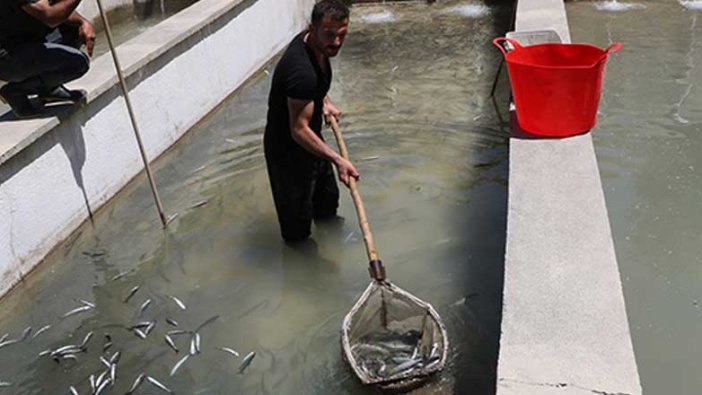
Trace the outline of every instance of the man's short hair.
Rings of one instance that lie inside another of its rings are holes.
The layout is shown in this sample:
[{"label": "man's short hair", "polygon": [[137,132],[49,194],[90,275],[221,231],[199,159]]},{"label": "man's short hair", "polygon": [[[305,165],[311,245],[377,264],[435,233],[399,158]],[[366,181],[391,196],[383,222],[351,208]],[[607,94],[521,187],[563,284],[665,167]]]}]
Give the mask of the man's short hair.
[{"label": "man's short hair", "polygon": [[313,25],[317,26],[324,17],[328,17],[337,22],[342,21],[349,18],[349,9],[342,0],[321,0],[315,4],[312,11],[311,22]]}]

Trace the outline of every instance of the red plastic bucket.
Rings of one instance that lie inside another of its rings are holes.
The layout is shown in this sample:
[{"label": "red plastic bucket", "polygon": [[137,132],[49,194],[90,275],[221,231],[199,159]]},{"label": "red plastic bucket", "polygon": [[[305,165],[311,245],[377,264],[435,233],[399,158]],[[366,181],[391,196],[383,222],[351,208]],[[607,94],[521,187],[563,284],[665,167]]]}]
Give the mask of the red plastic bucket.
[{"label": "red plastic bucket", "polygon": [[[553,137],[563,137],[583,133],[591,129],[595,124],[606,60],[608,55],[619,51],[622,47],[621,43],[614,43],[605,49],[586,44],[574,44],[548,43],[524,46],[512,39],[501,37],[493,40],[493,44],[497,46],[505,56],[519,124],[522,130],[537,135]],[[515,49],[508,52],[501,44],[505,41],[509,42]]]}]

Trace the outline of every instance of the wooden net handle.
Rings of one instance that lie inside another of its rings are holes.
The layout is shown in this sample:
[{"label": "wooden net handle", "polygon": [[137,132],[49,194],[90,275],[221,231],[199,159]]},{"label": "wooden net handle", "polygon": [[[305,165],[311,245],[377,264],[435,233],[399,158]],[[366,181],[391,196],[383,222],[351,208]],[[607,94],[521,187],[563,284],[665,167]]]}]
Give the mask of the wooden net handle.
[{"label": "wooden net handle", "polygon": [[[370,266],[369,270],[371,277],[378,281],[385,281],[385,270],[378,256],[372,234],[370,228],[362,199],[359,192],[354,177],[349,177],[349,188],[355,206],[359,224],[363,235]],[[345,160],[350,160],[347,148],[337,122],[334,116],[330,116],[331,126],[342,156]]]}]

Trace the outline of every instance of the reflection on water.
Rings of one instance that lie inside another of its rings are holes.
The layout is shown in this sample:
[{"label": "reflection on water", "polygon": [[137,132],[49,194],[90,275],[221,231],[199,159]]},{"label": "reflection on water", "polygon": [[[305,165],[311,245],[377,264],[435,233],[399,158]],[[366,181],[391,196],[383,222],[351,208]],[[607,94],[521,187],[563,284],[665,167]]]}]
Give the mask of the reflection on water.
[{"label": "reflection on water", "polygon": [[[264,164],[261,141],[270,77],[262,72],[242,93],[224,103],[153,166],[167,211],[180,213],[168,230],[161,230],[148,185],[142,177],[96,214],[94,223],[85,225],[0,303],[0,332],[17,336],[27,327],[53,326],[36,339],[0,349],[0,380],[13,382],[12,393],[39,394],[66,392],[74,384],[83,394],[90,390],[89,377],[107,369],[98,358],[121,351],[113,393],[124,393],[142,371],[181,394],[371,394],[373,390],[362,387],[341,360],[340,331],[341,320],[368,284],[365,255],[350,197],[343,195],[340,211],[347,221],[315,224],[313,239],[304,249],[290,249],[281,243]],[[494,394],[499,329],[506,212],[508,136],[488,94],[500,55],[488,41],[504,32],[493,32],[494,18],[509,21],[509,10],[491,9],[491,18],[470,19],[443,11],[460,3],[440,4],[409,3],[385,6],[407,23],[383,24],[354,23],[341,56],[334,60],[335,80],[331,96],[344,112],[341,125],[352,157],[361,173],[361,190],[379,251],[392,281],[435,306],[448,328],[450,347],[447,369],[417,394]],[[189,350],[192,333],[172,338],[180,353],[173,352],[163,337],[173,328],[165,319],[175,320],[181,329],[200,333],[200,349],[171,377],[171,369]],[[95,333],[85,352],[58,364],[38,353],[80,341],[91,330]],[[243,374],[237,374],[242,358],[220,351],[221,346],[233,348],[242,356],[253,351],[257,356]],[[156,327],[144,340],[126,327],[154,319]],[[63,313],[82,305],[81,299],[96,307],[61,320]],[[378,10],[371,6],[354,8],[352,19]],[[159,391],[147,382],[140,393]],[[175,296],[188,307],[183,311],[170,296]],[[125,304],[124,299],[136,285],[139,289]],[[498,108],[506,109],[506,97],[499,98]],[[108,333],[113,345],[103,353]],[[142,313],[140,307],[150,298],[151,302]]]},{"label": "reflection on water", "polygon": [[642,9],[646,7],[642,4],[638,3],[620,2],[616,0],[608,0],[595,3],[595,8],[600,11],[617,12],[623,12],[633,10]]},{"label": "reflection on water", "polygon": [[702,385],[698,367],[702,353],[702,312],[699,307],[702,296],[702,244],[700,240],[702,217],[698,208],[702,193],[699,170],[702,166],[702,93],[699,88],[702,80],[700,41],[702,26],[697,22],[698,12],[684,8],[676,2],[658,0],[646,2],[647,8],[630,13],[599,13],[586,3],[566,3],[574,41],[585,41],[604,46],[613,41],[623,41],[624,48],[619,57],[608,63],[598,123],[593,134],[612,226],[636,357],[645,394],[697,394]]}]

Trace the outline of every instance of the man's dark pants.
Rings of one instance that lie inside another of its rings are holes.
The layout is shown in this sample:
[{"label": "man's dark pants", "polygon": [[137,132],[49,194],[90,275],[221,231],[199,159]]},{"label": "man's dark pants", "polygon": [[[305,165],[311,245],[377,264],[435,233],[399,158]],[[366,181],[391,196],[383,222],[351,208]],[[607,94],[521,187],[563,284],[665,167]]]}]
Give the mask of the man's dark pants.
[{"label": "man's dark pants", "polygon": [[287,242],[294,242],[306,239],[311,233],[311,220],[321,220],[334,217],[338,209],[339,190],[331,163],[322,159],[315,159],[310,166],[280,160],[266,155],[268,173],[276,209],[283,239]]},{"label": "man's dark pants", "polygon": [[16,91],[20,91],[28,95],[44,93],[65,83],[76,79],[85,74],[89,68],[89,57],[78,49],[80,45],[74,34],[52,35],[48,38],[59,42],[42,42],[37,40],[20,43],[11,44],[4,48],[4,56],[0,54],[0,80],[6,81]]}]

